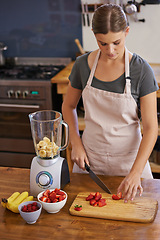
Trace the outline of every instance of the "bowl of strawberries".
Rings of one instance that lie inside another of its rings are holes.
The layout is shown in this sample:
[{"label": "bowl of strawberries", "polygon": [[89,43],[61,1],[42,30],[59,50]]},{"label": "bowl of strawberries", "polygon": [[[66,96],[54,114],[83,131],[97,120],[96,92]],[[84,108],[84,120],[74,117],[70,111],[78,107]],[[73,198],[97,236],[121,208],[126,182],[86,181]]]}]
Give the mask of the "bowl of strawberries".
[{"label": "bowl of strawberries", "polygon": [[44,209],[49,213],[56,213],[60,211],[64,206],[66,204],[67,198],[67,193],[60,189],[56,188],[54,189],[48,189],[38,194],[37,198],[38,200],[42,205],[43,209]]},{"label": "bowl of strawberries", "polygon": [[29,224],[34,224],[38,219],[41,213],[42,208],[42,204],[40,202],[34,201],[29,201],[21,203],[18,207],[19,212],[23,219]]}]

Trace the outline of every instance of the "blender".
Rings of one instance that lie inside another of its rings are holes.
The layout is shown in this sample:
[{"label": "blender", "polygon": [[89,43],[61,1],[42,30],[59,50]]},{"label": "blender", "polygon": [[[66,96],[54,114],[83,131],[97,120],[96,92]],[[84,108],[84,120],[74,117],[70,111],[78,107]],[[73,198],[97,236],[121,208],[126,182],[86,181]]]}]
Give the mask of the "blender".
[{"label": "blender", "polygon": [[[29,114],[29,116],[33,141],[36,154],[31,163],[30,176],[30,194],[36,197],[38,193],[46,189],[55,188],[59,188],[63,189],[66,184],[70,182],[70,178],[68,165],[66,159],[61,157],[60,154],[61,151],[65,150],[68,145],[69,135],[69,129],[67,124],[62,119],[62,113],[55,111],[45,110],[43,111],[39,111]],[[65,132],[65,142],[63,146],[61,146],[62,136],[62,126],[64,126]]]}]

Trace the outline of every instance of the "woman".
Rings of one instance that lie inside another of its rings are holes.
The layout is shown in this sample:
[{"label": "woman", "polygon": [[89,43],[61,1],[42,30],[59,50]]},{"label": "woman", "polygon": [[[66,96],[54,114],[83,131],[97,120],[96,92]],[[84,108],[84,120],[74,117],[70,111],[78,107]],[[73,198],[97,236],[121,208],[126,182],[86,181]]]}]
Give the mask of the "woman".
[{"label": "woman", "polygon": [[[71,157],[75,164],[73,169],[75,172],[85,170],[85,162],[90,165],[92,170],[98,174],[126,176],[117,190],[117,194],[121,192],[126,203],[129,199],[133,200],[138,190],[142,196],[141,177],[149,178],[153,178],[149,164],[148,159],[156,142],[158,129],[157,118],[157,107],[156,92],[158,88],[153,72],[148,63],[139,56],[128,51],[125,46],[125,39],[129,32],[129,28],[126,17],[120,5],[108,4],[101,6],[95,11],[92,22],[92,29],[98,44],[99,49],[78,57],[73,67],[70,77],[70,81],[65,99],[62,106],[63,117],[68,124],[70,129],[70,139],[72,147],[72,152]],[[82,140],[79,135],[76,108],[82,94],[85,113],[85,123],[86,127],[83,133]],[[140,106],[141,115],[143,127],[143,138],[141,135],[141,130],[138,115],[138,106]]]}]

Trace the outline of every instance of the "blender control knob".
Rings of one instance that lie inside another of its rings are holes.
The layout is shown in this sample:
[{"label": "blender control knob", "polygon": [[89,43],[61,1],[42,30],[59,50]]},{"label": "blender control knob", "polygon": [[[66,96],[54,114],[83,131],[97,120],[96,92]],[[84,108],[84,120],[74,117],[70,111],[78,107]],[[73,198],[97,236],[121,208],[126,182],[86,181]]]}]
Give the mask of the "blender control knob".
[{"label": "blender control knob", "polygon": [[49,176],[45,174],[41,174],[39,177],[39,184],[43,186],[45,186],[49,185],[50,181],[50,177]]}]

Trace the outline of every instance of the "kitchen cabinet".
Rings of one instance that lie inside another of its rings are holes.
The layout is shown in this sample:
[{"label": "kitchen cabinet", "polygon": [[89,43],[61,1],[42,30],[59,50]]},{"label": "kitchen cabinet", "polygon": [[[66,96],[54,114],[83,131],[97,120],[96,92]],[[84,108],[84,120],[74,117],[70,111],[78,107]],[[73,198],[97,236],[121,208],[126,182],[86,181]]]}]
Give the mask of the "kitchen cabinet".
[{"label": "kitchen cabinet", "polygon": [[[74,61],[70,62],[65,68],[52,78],[51,81],[53,84],[57,84],[57,92],[58,94],[62,94],[64,100],[65,94],[66,94],[69,81],[68,78],[71,72],[72,68],[74,64]],[[157,81],[160,88],[160,65],[160,64],[150,64],[153,70]],[[69,164],[69,168],[71,172],[73,164],[70,158],[71,147],[69,144],[69,146],[66,150],[66,157]],[[78,122],[79,130],[82,131],[84,130],[85,126],[84,120],[83,116],[79,116],[78,118]],[[160,98],[160,89],[157,92],[157,98]],[[159,124],[158,131],[158,135],[160,135],[160,126]],[[153,169],[155,170],[155,164]],[[158,172],[160,173],[159,169]]]},{"label": "kitchen cabinet", "polygon": [[[43,209],[38,221],[34,225],[29,225],[21,218],[20,214],[15,214],[4,208],[0,205],[0,218],[1,240],[8,240],[12,239],[21,240],[33,239],[35,240],[46,239],[50,240],[55,239],[74,239],[78,240],[87,239],[115,239],[140,240],[159,239],[160,233],[160,211],[158,210],[155,219],[152,223],[139,223],[119,221],[100,219],[94,218],[73,216],[69,214],[69,209],[78,193],[81,192],[94,192],[98,191],[103,194],[103,190],[98,187],[89,176],[89,174],[74,174],[72,173],[70,177],[71,180],[69,184],[65,186],[64,191],[67,192],[68,196],[67,202],[63,209],[58,213],[54,214],[49,214]],[[29,169],[0,167],[0,197],[9,197],[13,192],[17,191],[21,192],[25,191],[29,191],[29,183],[30,171]],[[160,204],[160,179],[142,179],[142,185],[144,190],[143,195],[145,197],[150,197],[158,200],[158,204]],[[105,184],[107,184],[112,193],[115,193],[119,185],[123,179],[123,177],[119,177],[99,176]]]}]

